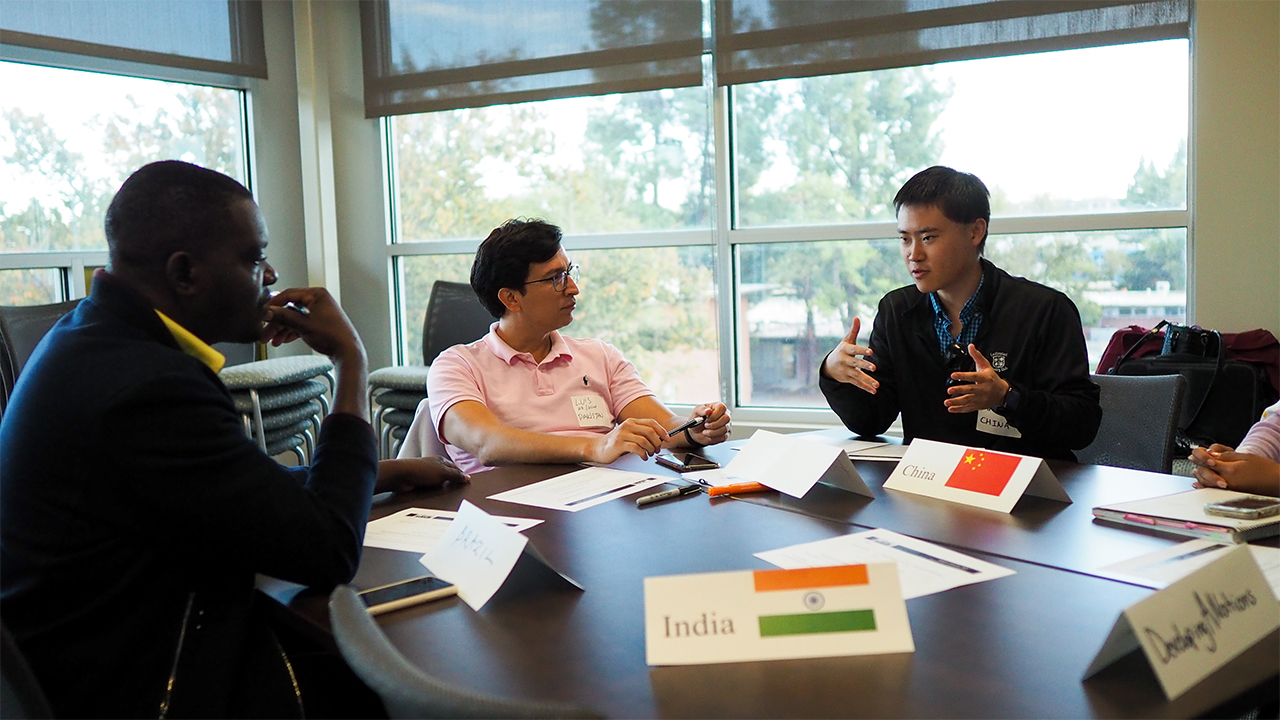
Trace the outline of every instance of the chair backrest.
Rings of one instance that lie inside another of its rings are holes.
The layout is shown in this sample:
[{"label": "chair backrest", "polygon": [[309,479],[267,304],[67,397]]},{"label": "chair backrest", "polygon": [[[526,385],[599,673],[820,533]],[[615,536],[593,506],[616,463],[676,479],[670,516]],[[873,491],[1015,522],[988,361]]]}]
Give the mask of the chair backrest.
[{"label": "chair backrest", "polygon": [[22,369],[38,344],[58,320],[73,310],[80,301],[78,299],[59,303],[30,306],[0,306],[0,384],[3,395],[0,399],[0,413],[4,410]]},{"label": "chair backrest", "polygon": [[429,400],[424,397],[419,403],[397,455],[398,458],[443,457],[449,457],[442,441],[440,440],[430,413]]},{"label": "chair backrest", "polygon": [[423,360],[429,366],[442,351],[454,345],[473,342],[486,335],[494,319],[480,302],[469,284],[437,280],[433,284],[424,318],[423,337]]},{"label": "chair backrest", "polygon": [[571,705],[518,702],[470,692],[437,679],[410,664],[390,642],[367,611],[354,588],[345,584],[334,589],[329,599],[329,614],[333,634],[343,658],[360,679],[380,697],[390,718],[581,718],[602,716]]},{"label": "chair backrest", "polygon": [[0,717],[5,720],[21,718],[52,718],[53,714],[46,698],[39,684],[20,649],[7,629],[0,623]]},{"label": "chair backrest", "polygon": [[1186,388],[1185,378],[1177,374],[1157,376],[1092,375],[1091,379],[1101,388],[1100,404],[1103,412],[1100,427],[1093,443],[1076,454],[1080,462],[1165,473],[1171,473],[1175,434]]}]

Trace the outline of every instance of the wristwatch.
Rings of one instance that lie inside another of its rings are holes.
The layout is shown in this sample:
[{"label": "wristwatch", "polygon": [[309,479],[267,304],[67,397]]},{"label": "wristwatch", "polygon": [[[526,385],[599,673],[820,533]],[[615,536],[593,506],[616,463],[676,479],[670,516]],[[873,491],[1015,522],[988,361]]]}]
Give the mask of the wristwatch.
[{"label": "wristwatch", "polygon": [[1001,405],[994,409],[997,413],[1004,415],[1012,411],[1016,411],[1020,405],[1021,397],[1020,391],[1010,383],[1009,388]]}]

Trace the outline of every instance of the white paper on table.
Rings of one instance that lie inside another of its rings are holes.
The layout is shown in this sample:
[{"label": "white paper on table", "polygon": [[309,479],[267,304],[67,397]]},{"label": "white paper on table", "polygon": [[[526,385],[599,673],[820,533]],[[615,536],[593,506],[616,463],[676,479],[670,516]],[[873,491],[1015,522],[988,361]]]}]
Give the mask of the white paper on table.
[{"label": "white paper on table", "polygon": [[911,446],[902,444],[876,443],[873,445],[856,449],[846,449],[848,457],[852,460],[865,460],[896,461],[901,459]]},{"label": "white paper on table", "polygon": [[[408,508],[392,515],[369,522],[366,529],[364,545],[370,547],[419,553],[429,552],[446,533],[457,512],[424,508]],[[538,519],[494,516],[495,520],[501,521],[518,532],[522,532],[544,521]]]},{"label": "white paper on table", "polygon": [[457,514],[438,544],[418,560],[431,573],[457,586],[459,596],[474,610],[479,611],[504,583],[529,542],[527,538],[469,502],[463,501]]},{"label": "white paper on table", "polygon": [[[1208,540],[1192,540],[1103,567],[1098,570],[1136,580],[1141,584],[1158,589],[1163,588],[1215,560],[1237,545],[1231,544],[1221,544]],[[1280,548],[1250,545],[1249,549],[1274,593],[1280,598]]]},{"label": "white paper on table", "polygon": [[903,599],[911,599],[966,585],[1016,574],[1013,570],[979,560],[934,544],[882,529],[875,529],[858,533],[756,553],[756,557],[785,569],[891,562],[897,564]]},{"label": "white paper on table", "polygon": [[758,482],[796,498],[801,498],[824,476],[841,454],[836,448],[796,435],[786,435],[758,429],[747,442],[740,453],[724,468],[727,474],[744,480]]},{"label": "white paper on table", "polygon": [[588,467],[583,469],[490,496],[489,499],[528,505],[550,509],[575,512],[667,482],[671,478],[602,467]]}]

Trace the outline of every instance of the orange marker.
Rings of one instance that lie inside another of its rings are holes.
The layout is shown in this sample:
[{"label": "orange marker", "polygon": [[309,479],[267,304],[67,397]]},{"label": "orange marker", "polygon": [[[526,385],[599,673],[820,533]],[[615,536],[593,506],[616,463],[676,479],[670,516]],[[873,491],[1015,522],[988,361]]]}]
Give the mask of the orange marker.
[{"label": "orange marker", "polygon": [[730,494],[738,494],[765,491],[772,489],[758,482],[747,482],[720,486],[715,486],[707,488],[707,494],[712,497]]}]

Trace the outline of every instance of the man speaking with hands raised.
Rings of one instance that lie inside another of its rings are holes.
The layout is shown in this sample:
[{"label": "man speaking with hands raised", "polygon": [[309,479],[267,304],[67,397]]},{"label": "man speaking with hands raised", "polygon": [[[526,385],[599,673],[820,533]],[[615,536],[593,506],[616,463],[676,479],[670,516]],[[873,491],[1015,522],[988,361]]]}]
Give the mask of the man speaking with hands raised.
[{"label": "man speaking with hands raised", "polygon": [[1072,452],[1091,443],[1100,424],[1099,388],[1091,382],[1080,316],[1072,301],[1060,292],[1005,272],[982,257],[990,219],[989,192],[978,177],[936,165],[913,176],[894,198],[903,258],[914,284],[890,292],[880,302],[868,346],[857,345],[861,322],[855,317],[849,334],[822,362],[819,384],[829,403],[847,427],[863,436],[882,434],[900,413],[906,441],[917,437],[1046,458],[1075,459]]}]

